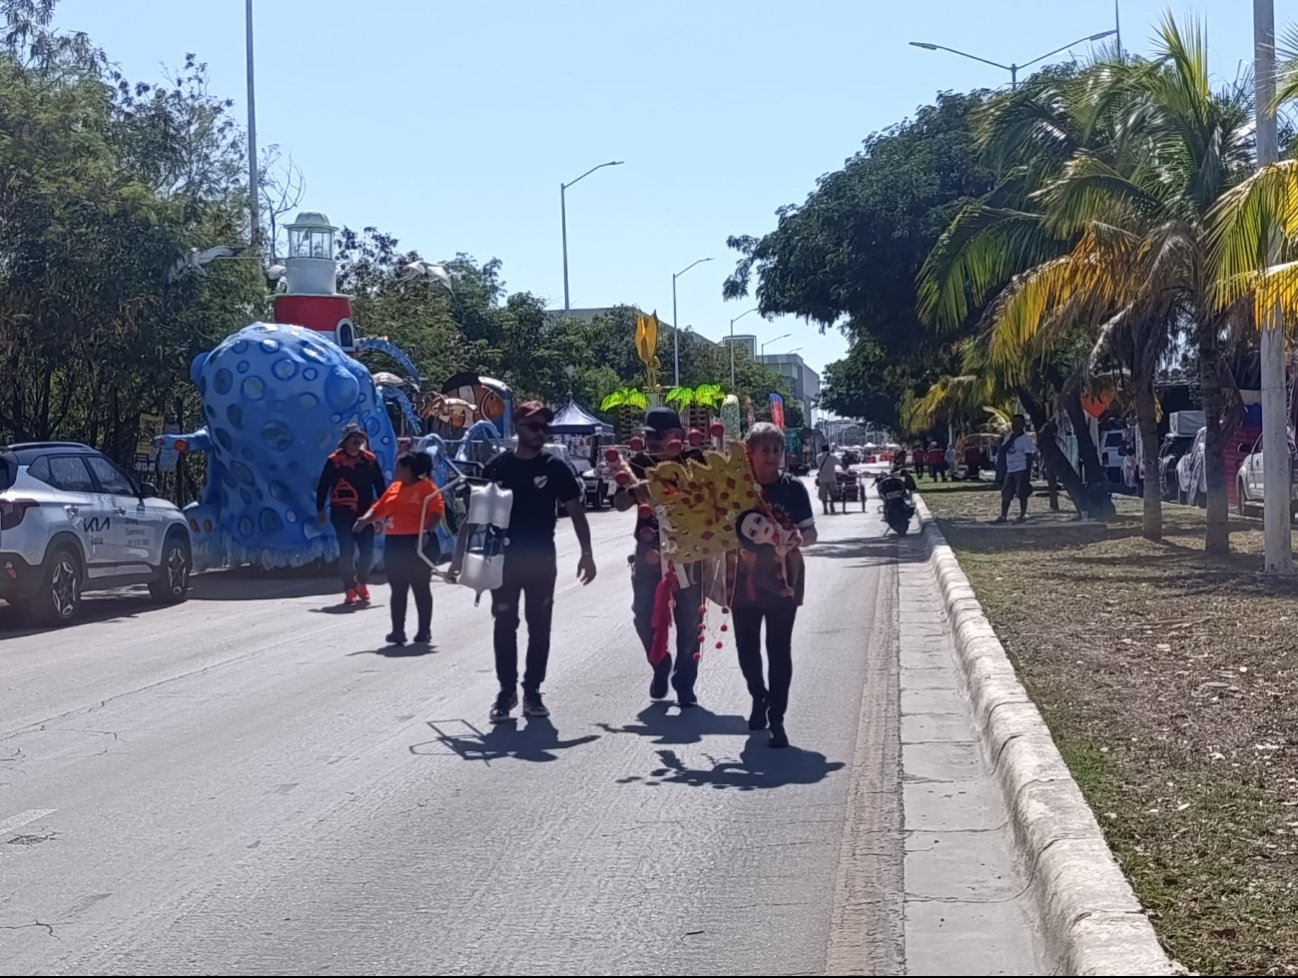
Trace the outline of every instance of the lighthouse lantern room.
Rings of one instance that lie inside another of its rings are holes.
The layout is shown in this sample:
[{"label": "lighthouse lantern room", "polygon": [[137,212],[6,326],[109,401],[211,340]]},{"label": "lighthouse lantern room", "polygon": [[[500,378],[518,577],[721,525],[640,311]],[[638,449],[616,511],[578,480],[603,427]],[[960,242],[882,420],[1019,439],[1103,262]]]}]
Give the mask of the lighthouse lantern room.
[{"label": "lighthouse lantern room", "polygon": [[282,323],[301,326],[326,334],[345,350],[355,349],[355,335],[349,297],[335,293],[337,266],[334,256],[334,236],[337,229],[322,212],[303,211],[287,226],[289,253],[284,262],[287,291],[275,298],[276,319]]}]

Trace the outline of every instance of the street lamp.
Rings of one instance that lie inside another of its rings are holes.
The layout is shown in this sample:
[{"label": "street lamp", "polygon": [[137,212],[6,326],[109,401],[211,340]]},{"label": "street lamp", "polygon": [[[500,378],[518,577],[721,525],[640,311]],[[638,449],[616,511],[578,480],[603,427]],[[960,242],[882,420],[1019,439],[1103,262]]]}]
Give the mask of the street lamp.
[{"label": "street lamp", "polygon": [[679,329],[677,315],[677,295],[676,280],[694,267],[702,263],[712,261],[711,257],[698,259],[679,272],[672,274],[672,294],[673,308],[672,319],[674,346],[674,385],[680,387]]},{"label": "street lamp", "polygon": [[599,169],[612,166],[623,165],[624,161],[610,161],[593,167],[568,183],[561,183],[561,216],[562,238],[563,266],[565,312],[570,311],[570,303],[566,222],[566,189],[572,186]]},{"label": "street lamp", "polygon": [[909,42],[913,46],[932,51],[945,51],[1011,72],[1011,89],[1016,89],[1019,70],[1039,63],[1052,56],[1082,43],[1099,41],[1118,34],[1118,30],[1109,30],[1081,38],[1022,64],[1012,63],[1008,65],[997,62],[942,45],[926,42]]},{"label": "street lamp", "polygon": [[734,329],[735,323],[748,315],[759,311],[759,307],[755,307],[730,320],[730,369],[732,394],[736,386],[736,369],[734,335]]},{"label": "street lamp", "polygon": [[787,333],[761,344],[761,356],[764,360],[765,355],[764,351],[767,346],[784,339],[788,338],[793,334]]}]

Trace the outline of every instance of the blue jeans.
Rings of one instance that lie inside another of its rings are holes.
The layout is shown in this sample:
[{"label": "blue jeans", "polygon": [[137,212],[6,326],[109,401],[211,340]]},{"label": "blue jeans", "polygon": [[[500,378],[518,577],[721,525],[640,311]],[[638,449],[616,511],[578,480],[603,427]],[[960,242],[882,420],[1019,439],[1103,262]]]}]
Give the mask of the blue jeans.
[{"label": "blue jeans", "polygon": [[340,549],[338,567],[344,589],[352,589],[358,585],[368,583],[374,555],[374,527],[367,527],[358,534],[352,529],[358,514],[348,510],[334,510],[331,514]]}]

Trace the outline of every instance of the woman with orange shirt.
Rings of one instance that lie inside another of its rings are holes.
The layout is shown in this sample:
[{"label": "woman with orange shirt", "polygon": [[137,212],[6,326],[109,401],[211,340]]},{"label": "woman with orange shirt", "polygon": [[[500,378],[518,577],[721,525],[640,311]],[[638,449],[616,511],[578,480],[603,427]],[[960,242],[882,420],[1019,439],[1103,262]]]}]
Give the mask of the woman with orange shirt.
[{"label": "woman with orange shirt", "polygon": [[420,555],[424,533],[432,533],[445,515],[445,505],[440,491],[430,478],[432,460],[422,452],[406,452],[396,460],[396,478],[380,498],[355,524],[357,533],[370,525],[387,524],[383,566],[391,588],[392,632],[385,638],[391,644],[404,646],[408,592],[413,591],[418,617],[418,630],[414,637],[415,643],[427,643],[431,637],[432,597],[430,587],[431,571]]}]

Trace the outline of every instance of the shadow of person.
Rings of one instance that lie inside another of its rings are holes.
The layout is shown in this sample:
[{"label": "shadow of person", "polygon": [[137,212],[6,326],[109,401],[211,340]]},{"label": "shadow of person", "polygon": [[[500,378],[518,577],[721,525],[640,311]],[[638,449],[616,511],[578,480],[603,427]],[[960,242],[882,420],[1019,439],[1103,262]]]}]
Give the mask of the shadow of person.
[{"label": "shadow of person", "polygon": [[527,718],[521,727],[516,719],[491,726],[485,733],[467,722],[459,721],[473,733],[459,736],[444,732],[439,721],[429,721],[429,725],[438,735],[435,741],[412,746],[411,752],[417,754],[435,753],[429,749],[435,744],[448,749],[465,760],[489,763],[498,760],[511,759],[535,763],[548,763],[559,759],[559,752],[594,742],[600,738],[599,733],[568,739],[561,739],[558,730],[549,718]]},{"label": "shadow of person", "polygon": [[596,724],[607,733],[632,734],[653,739],[655,743],[667,745],[683,745],[700,743],[705,736],[742,734],[747,732],[746,717],[717,714],[702,706],[695,706],[672,714],[672,705],[666,702],[655,702],[636,715],[640,723],[618,726],[605,723]]},{"label": "shadow of person", "polygon": [[712,767],[690,768],[675,750],[658,750],[661,765],[647,776],[621,779],[618,783],[654,786],[669,784],[747,791],[771,789],[794,785],[808,785],[817,783],[845,767],[844,762],[828,760],[823,754],[794,747],[778,750],[769,747],[767,733],[755,733],[749,737],[738,760],[714,760]]},{"label": "shadow of person", "polygon": [[392,659],[421,657],[427,655],[437,653],[438,647],[434,644],[420,642],[403,645],[395,645],[389,644],[376,649],[365,649],[347,654],[351,657],[365,655],[376,655]]}]

